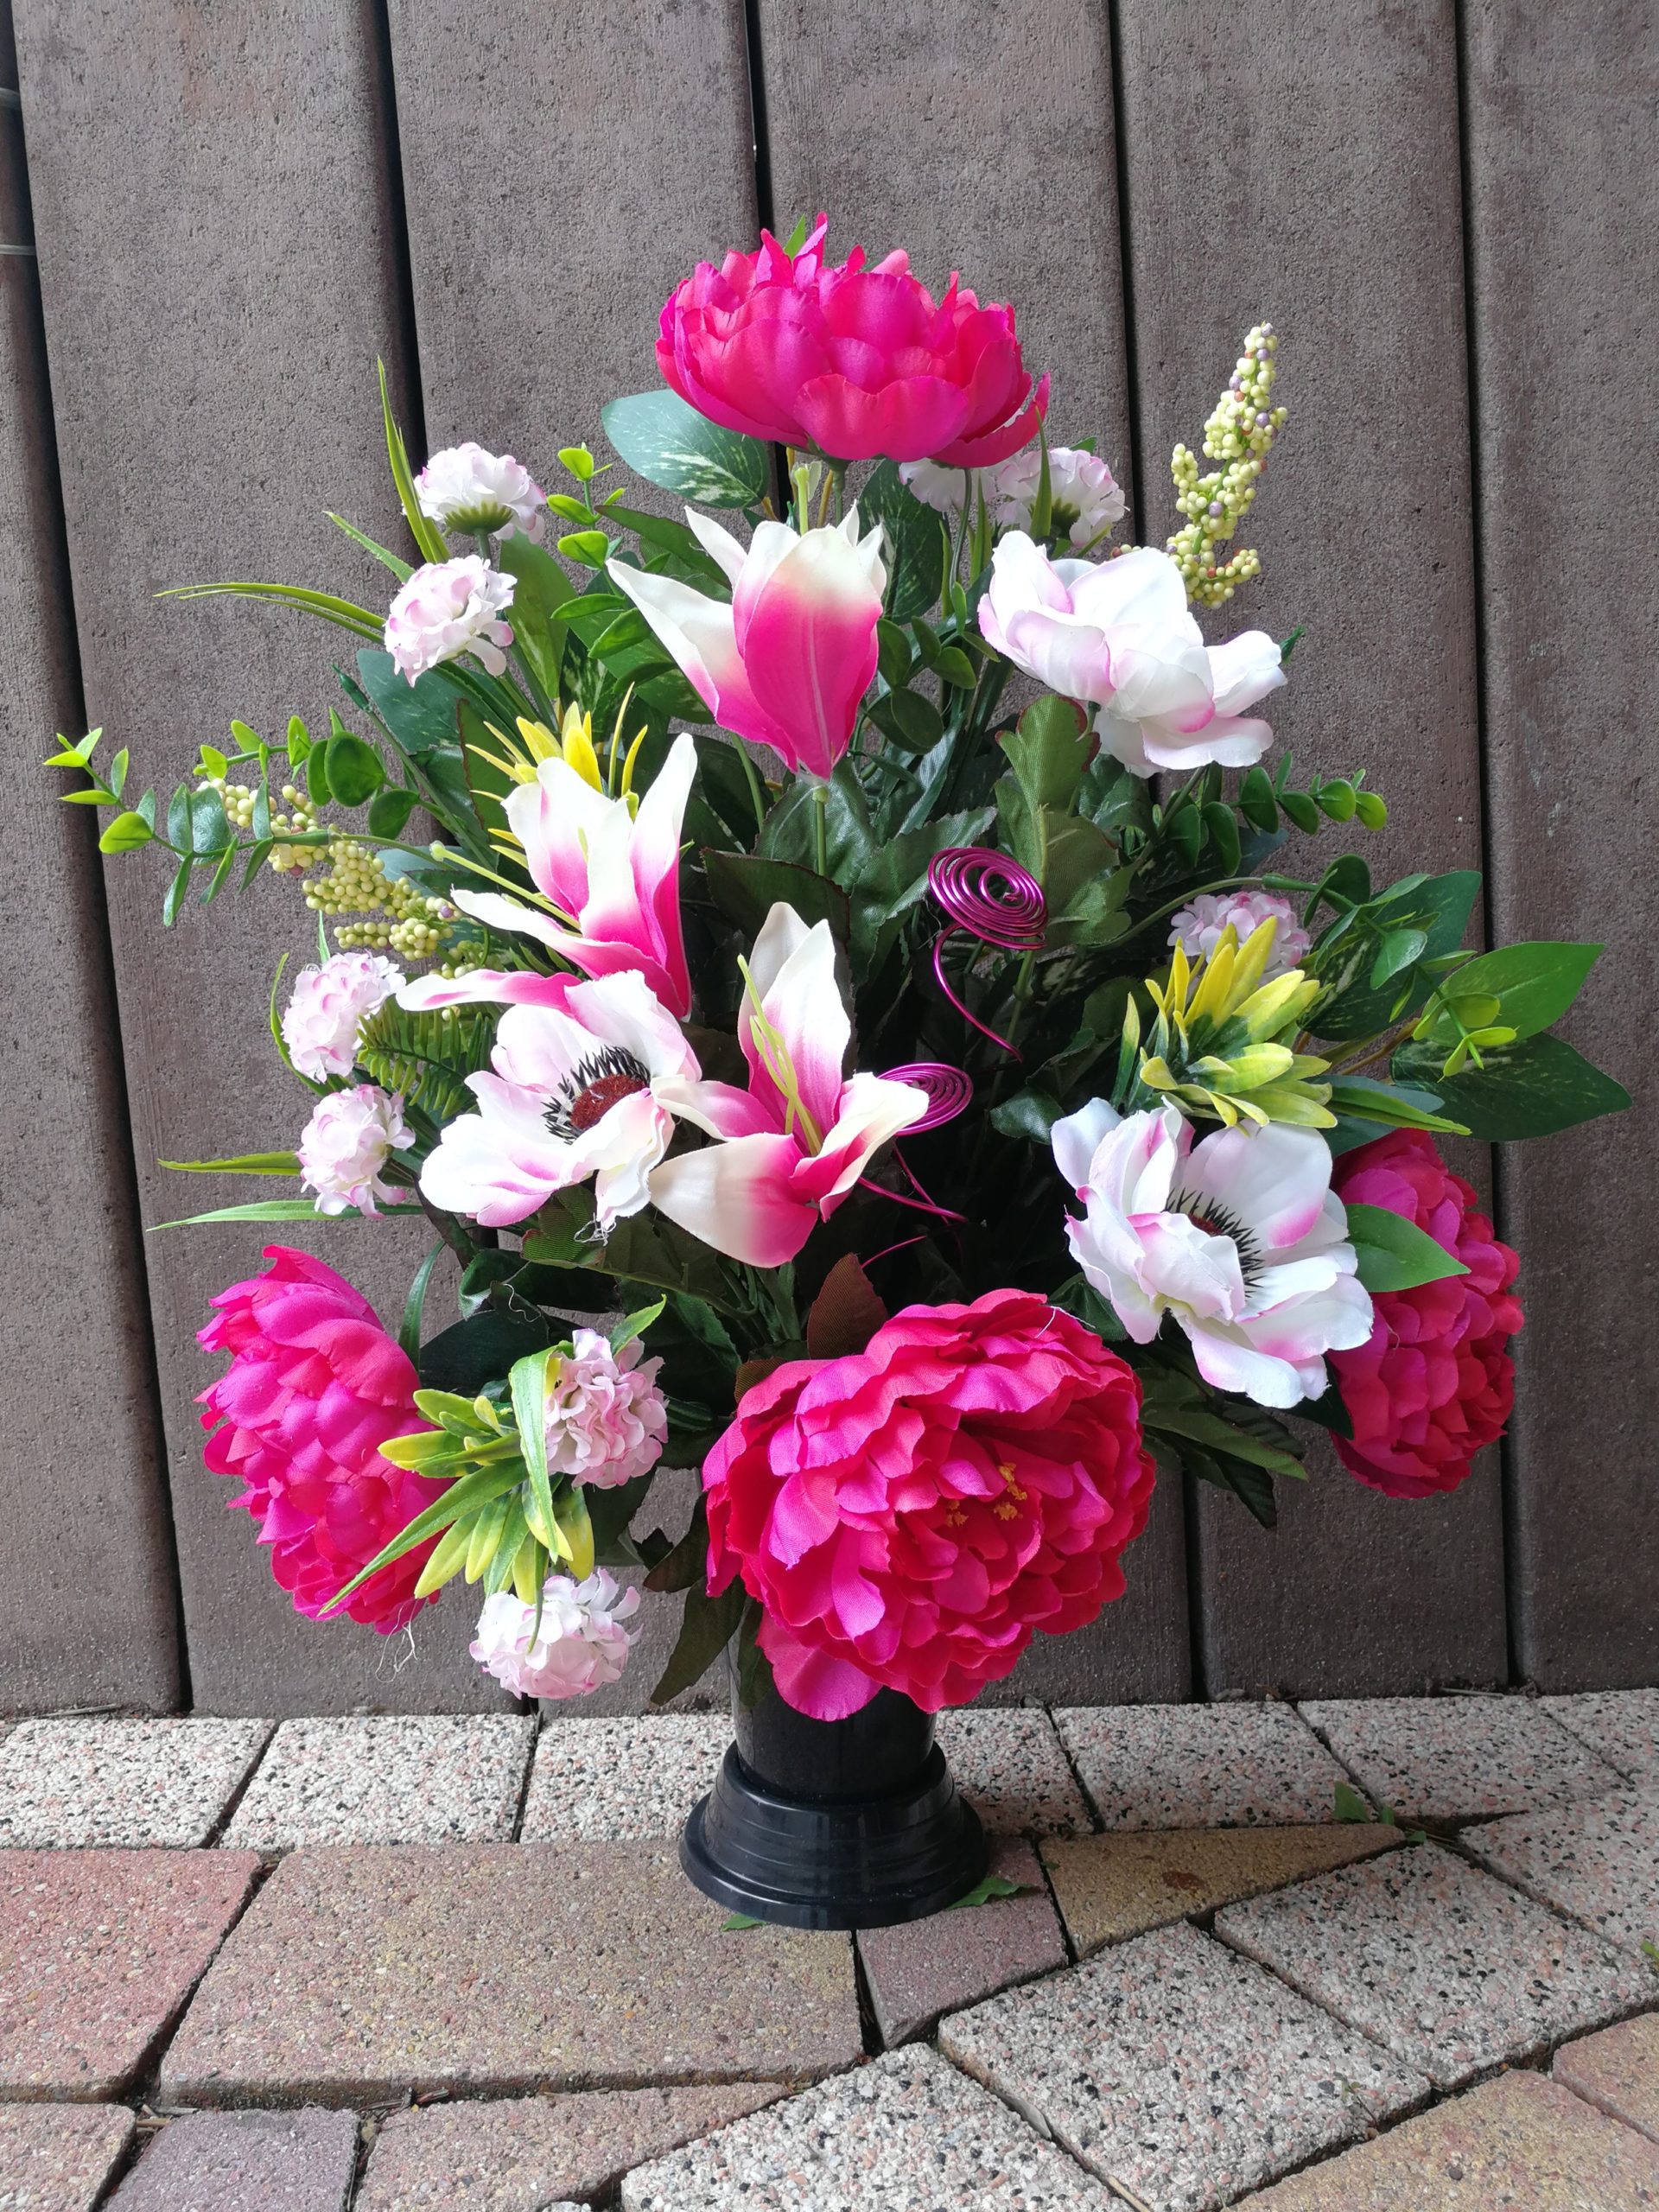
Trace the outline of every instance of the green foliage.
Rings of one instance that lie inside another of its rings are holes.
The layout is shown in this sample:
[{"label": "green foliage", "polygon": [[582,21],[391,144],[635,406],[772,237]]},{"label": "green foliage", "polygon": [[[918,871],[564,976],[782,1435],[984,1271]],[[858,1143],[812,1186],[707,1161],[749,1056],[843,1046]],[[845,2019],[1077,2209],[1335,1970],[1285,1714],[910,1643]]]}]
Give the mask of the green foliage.
[{"label": "green foliage", "polygon": [[723,429],[697,413],[671,391],[663,388],[608,402],[601,411],[606,435],[620,458],[647,480],[698,505],[719,507],[746,507],[758,505],[766,493],[771,474],[769,451],[760,442]]},{"label": "green foliage", "polygon": [[1468,1274],[1468,1268],[1427,1233],[1395,1212],[1361,1203],[1350,1203],[1346,1208],[1348,1234],[1357,1253],[1358,1279],[1367,1291],[1374,1293],[1405,1290],[1436,1281]]},{"label": "green foliage", "polygon": [[488,1067],[499,1009],[487,1006],[462,1006],[438,1010],[414,1011],[389,1000],[361,1025],[356,1051],[357,1063],[373,1082],[440,1122],[470,1108],[473,1103],[464,1077]]}]

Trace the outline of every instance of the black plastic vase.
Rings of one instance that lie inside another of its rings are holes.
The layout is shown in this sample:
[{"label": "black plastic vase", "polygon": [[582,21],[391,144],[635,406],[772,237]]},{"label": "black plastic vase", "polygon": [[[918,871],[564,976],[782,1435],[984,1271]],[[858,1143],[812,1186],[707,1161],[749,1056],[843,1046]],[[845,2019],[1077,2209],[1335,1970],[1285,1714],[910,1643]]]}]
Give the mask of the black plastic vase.
[{"label": "black plastic vase", "polygon": [[751,1710],[733,1699],[734,1735],[713,1791],[695,1807],[681,1835],[681,1865],[697,1889],[732,1910],[763,1921],[817,1929],[873,1928],[918,1919],[955,1903],[981,1882],[988,1853],[977,1815],[959,1795],[934,1736],[934,1719],[899,1693],[884,1689],[859,1713],[840,1722],[817,1721],[796,1712],[771,1688]]}]

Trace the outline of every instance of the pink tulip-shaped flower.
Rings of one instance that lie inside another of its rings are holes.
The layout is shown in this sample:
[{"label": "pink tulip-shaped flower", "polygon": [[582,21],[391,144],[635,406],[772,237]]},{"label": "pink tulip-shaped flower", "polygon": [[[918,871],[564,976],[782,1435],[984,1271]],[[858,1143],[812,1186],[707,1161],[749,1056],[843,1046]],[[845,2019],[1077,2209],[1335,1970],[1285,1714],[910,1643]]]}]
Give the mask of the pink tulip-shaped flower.
[{"label": "pink tulip-shaped flower", "polygon": [[840,265],[824,264],[827,217],[823,214],[793,257],[768,232],[754,254],[728,253],[719,269],[705,262],[675,289],[663,310],[657,347],[658,365],[667,384],[699,412],[730,429],[847,461],[884,456],[899,462],[931,458],[957,467],[982,467],[1001,461],[1029,441],[1046,411],[1048,378],[1033,393],[1009,307],[981,305],[954,274],[938,303],[898,251],[871,269],[860,246]]},{"label": "pink tulip-shaped flower", "polygon": [[741,737],[772,746],[791,768],[827,779],[849,745],[877,663],[876,630],[886,580],[880,526],[860,538],[855,506],[840,524],[810,530],[803,536],[778,520],[760,522],[747,550],[724,527],[688,509],[690,525],[733,584],[731,602],[712,600],[680,580],[612,561],[607,569],[613,582],[637,606],[718,722]]},{"label": "pink tulip-shaped flower", "polygon": [[1256,762],[1273,741],[1270,726],[1239,712],[1284,683],[1279,646],[1264,632],[1247,632],[1221,645],[1207,646],[1187,605],[1185,583],[1173,559],[1155,548],[1140,547],[1099,563],[1071,559],[1050,560],[1027,534],[1015,531],[999,540],[978,620],[985,639],[1028,674],[1063,696],[1098,705],[1101,744],[1135,774],[1147,778],[1161,769],[1186,770],[1210,762],[1243,768]]},{"label": "pink tulip-shaped flower", "polygon": [[738,1033],[750,1071],[747,1090],[718,1081],[660,1079],[654,1094],[671,1111],[721,1140],[709,1147],[663,1161],[651,1178],[651,1198],[658,1210],[720,1252],[758,1268],[779,1267],[799,1252],[818,1220],[831,1214],[850,1192],[880,1147],[928,1114],[931,1102],[923,1089],[866,1073],[842,1077],[851,1025],[835,977],[835,943],[826,921],[808,928],[791,907],[774,904],[751,954]]},{"label": "pink tulip-shaped flower", "polygon": [[[454,905],[494,930],[531,936],[590,977],[637,970],[663,1005],[682,1018],[690,1010],[691,989],[681,924],[678,881],[681,826],[696,765],[694,740],[683,732],[632,817],[626,801],[596,790],[561,758],[543,760],[534,782],[517,786],[505,803],[509,825],[522,842],[531,881],[558,912],[554,915],[499,893],[454,888]],[[560,1003],[563,980],[527,972],[480,969],[451,980],[435,975],[417,979],[398,993],[399,1003],[414,1009],[466,1002]]]},{"label": "pink tulip-shaped flower", "polygon": [[[200,1395],[207,1467],[245,1485],[231,1503],[256,1516],[276,1580],[305,1616],[316,1619],[341,1588],[442,1491],[444,1485],[397,1467],[380,1455],[383,1441],[428,1427],[414,1408],[416,1371],[397,1344],[383,1331],[369,1303],[321,1260],[291,1248],[270,1246],[264,1274],[233,1285],[212,1300],[217,1314],[198,1338],[206,1348],[232,1354],[230,1370]],[[428,1541],[373,1575],[341,1611],[385,1634],[405,1626],[425,1602],[412,1593],[434,1545]]]}]

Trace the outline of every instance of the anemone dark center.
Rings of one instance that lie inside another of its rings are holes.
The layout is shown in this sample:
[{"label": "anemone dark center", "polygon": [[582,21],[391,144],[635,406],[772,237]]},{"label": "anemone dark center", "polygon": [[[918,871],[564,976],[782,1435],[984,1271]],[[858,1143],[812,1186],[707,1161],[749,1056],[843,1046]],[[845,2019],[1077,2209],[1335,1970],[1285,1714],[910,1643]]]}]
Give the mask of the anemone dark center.
[{"label": "anemone dark center", "polygon": [[585,1060],[566,1078],[544,1116],[550,1133],[568,1142],[594,1128],[612,1109],[627,1096],[649,1091],[650,1072],[638,1058],[620,1047],[607,1046]]}]

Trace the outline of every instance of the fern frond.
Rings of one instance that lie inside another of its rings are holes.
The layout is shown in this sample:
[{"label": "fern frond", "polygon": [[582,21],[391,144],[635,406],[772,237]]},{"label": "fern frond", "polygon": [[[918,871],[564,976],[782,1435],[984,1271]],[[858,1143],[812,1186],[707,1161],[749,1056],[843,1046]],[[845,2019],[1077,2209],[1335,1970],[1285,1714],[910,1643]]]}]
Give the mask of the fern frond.
[{"label": "fern frond", "polygon": [[409,1011],[390,1000],[366,1020],[360,1030],[356,1052],[356,1061],[382,1089],[398,1093],[439,1121],[466,1109],[472,1101],[464,1077],[487,1066],[499,1009],[490,1006],[468,1005],[423,1011]]}]

